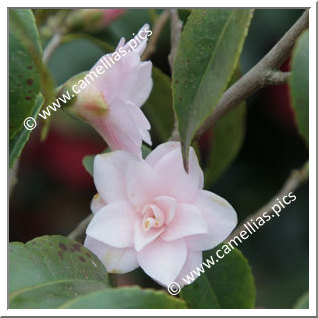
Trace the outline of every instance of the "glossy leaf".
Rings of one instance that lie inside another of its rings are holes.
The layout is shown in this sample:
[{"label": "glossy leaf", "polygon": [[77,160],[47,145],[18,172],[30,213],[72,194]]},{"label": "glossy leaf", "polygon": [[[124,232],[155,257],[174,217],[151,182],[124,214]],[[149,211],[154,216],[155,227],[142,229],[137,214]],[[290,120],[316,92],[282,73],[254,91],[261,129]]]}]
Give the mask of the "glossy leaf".
[{"label": "glossy leaf", "polygon": [[10,308],[22,307],[27,308],[50,308],[60,302],[65,301],[77,295],[77,294],[108,287],[108,275],[104,267],[95,255],[80,244],[63,236],[43,236],[30,241],[25,244],[17,242],[10,243],[9,250],[9,298]]},{"label": "glossy leaf", "polygon": [[[212,255],[216,264],[210,268],[205,268],[205,274],[206,280],[199,278],[193,283],[184,287],[182,291],[181,297],[185,299],[190,308],[214,308],[233,309],[254,308],[256,292],[255,290],[254,279],[249,265],[247,261],[240,251],[236,249],[227,254],[224,254],[224,258],[221,259],[217,259],[216,252],[222,245],[220,245],[212,250],[203,253],[203,262]],[[197,299],[198,295],[207,301],[205,304]],[[210,288],[206,285],[208,280]]]},{"label": "glossy leaf", "polygon": [[174,106],[177,118],[180,135],[183,145],[183,155],[186,155],[194,134],[212,112],[227,85],[236,66],[239,58],[252,16],[253,10],[232,9],[224,10],[199,9],[192,11],[183,30],[176,57],[174,68],[173,81],[172,85]]},{"label": "glossy leaf", "polygon": [[32,45],[32,49],[38,56],[42,56],[42,50],[39,42],[39,38],[33,14],[31,10],[27,9],[9,9],[9,16],[9,98],[9,136],[11,140],[18,132],[24,129],[23,124],[25,118],[31,116],[36,107],[35,100],[40,90],[39,73],[34,60],[32,52],[28,49]]},{"label": "glossy leaf", "polygon": [[[13,165],[16,159],[19,158],[26,143],[29,139],[31,132],[31,130],[29,130],[23,127],[21,131],[18,132],[12,140],[10,140],[9,145],[9,167],[11,168]],[[41,109],[43,102],[43,98],[41,94],[39,94],[36,98],[35,104],[35,108],[31,116],[32,117],[36,120],[38,114]]]},{"label": "glossy leaf", "polygon": [[166,141],[170,136],[173,128],[174,120],[174,115],[172,105],[172,101],[171,82],[169,77],[157,68],[153,67],[152,75],[153,79],[153,88],[150,96],[142,108],[151,124],[151,134],[156,135],[160,142]]},{"label": "glossy leaf", "polygon": [[78,297],[64,304],[59,308],[68,308],[79,309],[83,308],[94,309],[169,309],[167,308],[176,309],[181,309],[186,308],[185,302],[162,291],[156,291],[148,289],[141,289],[138,287],[122,287],[124,288],[108,289],[99,291]]},{"label": "glossy leaf", "polygon": [[297,124],[300,132],[308,144],[309,140],[309,33],[307,29],[300,37],[297,42],[292,55],[290,84],[291,90],[292,105],[295,111]]},{"label": "glossy leaf", "polygon": [[[204,169],[205,183],[205,188],[210,188],[215,182],[226,170],[234,160],[238,154],[244,141],[246,112],[246,103],[244,102],[220,119],[213,127],[210,131],[209,140],[206,169]],[[240,76],[240,72],[237,70],[234,74],[229,84],[229,86],[237,80]]]}]

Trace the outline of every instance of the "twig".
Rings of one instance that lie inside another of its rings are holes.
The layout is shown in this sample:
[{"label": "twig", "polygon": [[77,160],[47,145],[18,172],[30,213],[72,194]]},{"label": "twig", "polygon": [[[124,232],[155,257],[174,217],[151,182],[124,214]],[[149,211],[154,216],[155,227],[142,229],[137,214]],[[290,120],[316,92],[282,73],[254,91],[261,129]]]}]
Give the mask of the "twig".
[{"label": "twig", "polygon": [[68,235],[68,238],[75,240],[77,240],[82,236],[86,229],[93,216],[91,213],[89,216],[88,216],[78,224],[76,228]]},{"label": "twig", "polygon": [[161,33],[165,25],[169,18],[169,12],[170,11],[166,10],[161,13],[161,14],[156,21],[155,25],[154,25],[152,34],[150,38],[147,46],[141,58],[143,60],[147,60],[154,53],[156,49],[156,45],[159,39]]},{"label": "twig", "polygon": [[170,12],[171,26],[171,48],[170,53],[168,57],[169,62],[171,71],[171,75],[173,72],[175,58],[177,51],[178,46],[181,35],[183,24],[182,20],[179,19],[178,10],[176,9],[170,9],[169,12]]},{"label": "twig", "polygon": [[[182,28],[183,26],[183,22],[179,19],[178,10],[176,9],[170,9],[169,12],[170,12],[171,28],[171,48],[170,53],[168,57],[169,64],[170,66],[171,74],[173,74],[174,64],[175,58],[177,51],[178,46],[181,35]],[[174,127],[170,138],[168,139],[171,141],[180,141],[180,137],[178,129],[178,122],[175,115],[174,116]]]},{"label": "twig", "polygon": [[51,39],[47,45],[44,50],[42,59],[44,64],[47,64],[51,56],[57,47],[60,45],[61,41],[61,37],[60,33],[56,33]]},{"label": "twig", "polygon": [[307,9],[303,14],[289,30],[285,34],[273,48],[247,73],[243,76],[224,93],[213,112],[206,120],[202,127],[197,132],[195,138],[199,137],[209,128],[215,124],[218,120],[245,100],[258,90],[267,85],[278,85],[286,82],[289,75],[290,74],[278,71],[279,68],[282,64],[290,55],[296,41],[299,36],[304,30],[308,28],[309,22],[309,12]]},{"label": "twig", "polygon": [[277,199],[283,200],[282,198],[299,187],[303,183],[308,180],[309,174],[309,166],[307,161],[306,163],[301,169],[297,170],[293,170],[281,189],[271,200],[258,210],[254,213],[248,217],[232,232],[231,236],[227,239],[228,241],[232,239],[236,236],[240,234],[241,231],[246,229],[243,225],[252,219],[256,220],[255,219],[260,216],[265,212],[269,212],[272,211],[272,207],[277,203]]}]

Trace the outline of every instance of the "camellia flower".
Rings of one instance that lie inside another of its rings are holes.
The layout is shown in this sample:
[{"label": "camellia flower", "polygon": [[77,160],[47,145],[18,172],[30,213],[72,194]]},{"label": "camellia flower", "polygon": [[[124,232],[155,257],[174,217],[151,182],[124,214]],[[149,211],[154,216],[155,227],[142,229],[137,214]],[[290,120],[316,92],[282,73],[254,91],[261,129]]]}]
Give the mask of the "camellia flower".
[{"label": "camellia flower", "polygon": [[152,88],[152,80],[151,75],[152,63],[149,61],[141,62],[140,57],[146,46],[147,38],[151,32],[148,25],[144,25],[140,30],[136,36],[125,44],[125,38],[121,39],[117,47],[115,52],[104,55],[94,66],[90,71],[76,75],[65,83],[60,91],[60,95],[65,94],[66,91],[72,91],[77,94],[69,104],[68,110],[77,116],[81,117],[94,127],[105,140],[111,150],[124,150],[140,157],[141,157],[141,150],[142,140],[151,145],[151,140],[149,132],[150,125],[140,108],[145,102],[149,96]]},{"label": "camellia flower", "polygon": [[176,142],[167,142],[159,146],[149,154],[145,160],[137,158],[126,152],[118,151],[106,154],[97,155],[94,162],[94,180],[98,193],[93,199],[91,206],[94,216],[86,231],[87,236],[84,245],[97,255],[107,268],[108,272],[117,273],[125,273],[133,270],[140,266],[149,276],[162,285],[167,286],[174,281],[178,281],[182,284],[180,280],[202,263],[202,251],[211,249],[224,240],[231,232],[237,223],[237,216],[235,211],[227,201],[211,192],[203,190],[203,174],[194,151],[190,148],[189,167],[188,175],[183,168],[180,143]]}]

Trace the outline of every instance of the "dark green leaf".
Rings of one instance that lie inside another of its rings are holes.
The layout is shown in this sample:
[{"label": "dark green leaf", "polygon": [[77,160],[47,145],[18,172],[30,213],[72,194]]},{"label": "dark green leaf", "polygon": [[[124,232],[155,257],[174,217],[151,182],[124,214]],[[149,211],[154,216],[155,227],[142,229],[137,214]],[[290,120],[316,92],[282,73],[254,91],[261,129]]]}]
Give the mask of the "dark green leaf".
[{"label": "dark green leaf", "polygon": [[[23,126],[22,130],[17,133],[13,139],[9,141],[9,167],[12,167],[15,161],[21,154],[24,147],[30,136],[31,132],[31,130],[29,130],[24,127]],[[36,119],[39,112],[43,103],[43,98],[41,94],[39,94],[36,98],[34,111],[29,115],[35,119]]]},{"label": "dark green leaf", "polygon": [[[54,306],[73,297],[77,294],[90,291],[108,287],[108,275],[102,263],[88,250],[80,244],[65,237],[59,236],[43,236],[30,241],[25,244],[16,242],[10,243],[9,250],[9,297],[10,307],[39,308]],[[85,290],[85,282],[87,282],[87,286]],[[46,296],[52,298],[47,300]]]},{"label": "dark green leaf", "polygon": [[23,124],[25,118],[31,116],[36,107],[35,100],[40,90],[39,73],[32,55],[26,42],[31,43],[32,49],[39,57],[43,54],[40,46],[39,39],[34,17],[32,11],[28,9],[10,9],[9,12],[9,96],[9,136],[11,140],[18,132],[24,129]]},{"label": "dark green leaf", "polygon": [[162,291],[156,291],[148,289],[143,290],[138,287],[122,287],[124,288],[106,289],[75,298],[60,306],[60,308],[75,308],[79,309],[83,308],[96,309],[169,309],[167,308],[178,309],[186,308],[185,302]]},{"label": "dark green leaf", "polygon": [[231,9],[200,9],[192,11],[183,30],[175,61],[172,88],[173,90],[173,101],[178,123],[180,135],[183,145],[183,155],[186,155],[194,134],[212,112],[228,83],[237,64],[250,23],[253,10]]},{"label": "dark green leaf", "polygon": [[[221,244],[212,250],[203,253],[203,262],[207,263],[206,259],[211,260],[212,255],[215,264],[208,268],[203,266],[205,272],[206,280],[200,279],[199,277],[198,281],[184,287],[183,288],[181,296],[188,303],[190,308],[214,308],[233,309],[254,308],[255,302],[255,290],[254,279],[249,265],[247,261],[240,251],[236,249],[232,250],[227,254],[223,253],[224,258],[218,259],[215,252],[224,245]],[[197,295],[205,299],[204,303],[197,299]],[[208,280],[210,288],[206,285]]]},{"label": "dark green leaf", "polygon": [[161,143],[162,142],[166,141],[169,137],[173,128],[174,119],[174,115],[172,107],[172,101],[171,82],[169,77],[163,73],[157,68],[153,67],[152,78],[153,76],[153,88],[150,96],[142,108],[151,124],[151,131],[152,135],[156,135]]},{"label": "dark green leaf", "polygon": [[295,111],[297,124],[300,132],[305,139],[308,145],[309,139],[309,33],[307,29],[300,37],[297,42],[292,55],[291,73],[290,82],[292,102],[292,105]]},{"label": "dark green leaf", "polygon": [[212,308],[219,309],[220,307],[219,303],[213,289],[211,285],[207,279],[206,275],[202,275],[193,282],[192,284],[187,286],[182,289],[180,295],[187,303],[189,308],[194,309],[201,309]]}]

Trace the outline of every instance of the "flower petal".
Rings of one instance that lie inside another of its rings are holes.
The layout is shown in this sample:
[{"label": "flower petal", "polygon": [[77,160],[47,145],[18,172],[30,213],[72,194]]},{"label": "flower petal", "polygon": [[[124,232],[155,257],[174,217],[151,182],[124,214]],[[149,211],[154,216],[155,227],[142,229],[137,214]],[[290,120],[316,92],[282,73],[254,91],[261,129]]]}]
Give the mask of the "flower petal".
[{"label": "flower petal", "polygon": [[138,161],[129,161],[126,176],[126,181],[129,201],[131,202],[137,211],[142,212],[143,207],[147,204],[153,203],[154,198],[164,194],[165,189],[164,188],[160,177],[145,161],[142,160]]},{"label": "flower petal", "polygon": [[95,239],[110,245],[113,247],[124,248],[133,246],[134,242],[133,240],[134,234],[133,230],[134,226],[134,222],[136,217],[136,213],[131,206],[131,205],[126,202],[119,202],[110,204],[104,207],[96,214],[95,214],[86,231],[87,235]]},{"label": "flower petal", "polygon": [[172,282],[173,282],[178,275],[185,262],[187,254],[186,246],[184,240],[177,240],[169,242],[165,242],[159,238],[153,242],[137,253],[137,258],[142,269],[151,277],[162,285],[167,286]]},{"label": "flower petal", "polygon": [[139,264],[137,259],[137,255],[136,251],[132,248],[114,248],[102,242],[96,240],[88,236],[87,236],[85,240],[84,245],[86,247],[94,253],[100,260],[104,264],[106,268],[108,273],[116,273],[121,274],[129,272],[139,267]]},{"label": "flower petal", "polygon": [[135,223],[134,236],[135,249],[137,252],[144,248],[147,245],[153,241],[164,231],[164,227],[157,229],[159,228],[152,228],[147,231],[144,230],[142,225],[142,221],[138,219]]},{"label": "flower petal", "polygon": [[136,158],[127,152],[121,151],[114,152],[98,155],[95,157],[94,164],[94,180],[97,190],[101,197],[106,203],[110,203],[127,200],[127,194],[125,180],[125,171],[128,163],[132,160],[136,160]]},{"label": "flower petal", "polygon": [[143,112],[133,103],[128,101],[127,104],[128,104],[128,108],[133,119],[135,124],[135,127],[138,129],[139,133],[144,141],[149,145],[151,145],[152,144],[150,135],[149,131],[151,127],[149,122]]},{"label": "flower petal", "polygon": [[159,146],[149,154],[146,160],[158,173],[164,180],[168,195],[175,198],[180,202],[191,203],[195,200],[198,190],[203,188],[203,174],[198,162],[196,155],[192,147],[190,148],[189,159],[189,174],[184,171],[180,143],[178,142],[168,142]]},{"label": "flower petal", "polygon": [[175,214],[171,222],[167,227],[163,233],[162,232],[161,238],[166,241],[170,241],[178,239],[195,234],[208,233],[208,226],[200,210],[194,205],[186,204],[181,203],[177,205]]},{"label": "flower petal", "polygon": [[196,207],[202,211],[203,216],[208,224],[209,230],[208,234],[196,235],[187,238],[187,245],[189,249],[197,251],[208,250],[213,248],[227,238],[235,227],[237,223],[237,215],[233,207],[225,200],[217,195],[213,193],[208,191],[202,190],[194,204]]},{"label": "flower petal", "polygon": [[164,223],[169,224],[173,218],[174,217],[177,204],[177,201],[173,198],[166,196],[159,196],[161,197],[156,197],[154,203],[156,205],[163,211],[164,211],[166,219]]},{"label": "flower petal", "polygon": [[184,265],[175,281],[176,282],[182,287],[185,285],[191,284],[195,279],[200,277],[191,272],[193,271],[200,272],[196,267],[201,268],[202,262],[202,252],[198,252],[188,251],[187,256],[187,258]]},{"label": "flower petal", "polygon": [[91,206],[90,206],[93,213],[94,214],[96,214],[100,209],[106,205],[105,201],[104,201],[98,193],[96,193],[91,202]]}]

